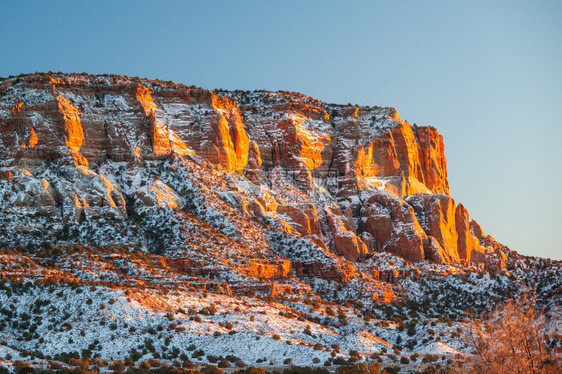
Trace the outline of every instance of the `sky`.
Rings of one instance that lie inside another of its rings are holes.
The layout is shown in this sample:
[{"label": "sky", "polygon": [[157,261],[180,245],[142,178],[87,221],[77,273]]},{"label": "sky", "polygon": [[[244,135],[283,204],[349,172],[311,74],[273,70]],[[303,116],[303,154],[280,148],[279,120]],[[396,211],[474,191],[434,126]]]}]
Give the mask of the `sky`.
[{"label": "sky", "polygon": [[169,80],[210,89],[259,89],[297,91],[327,102],[363,104],[395,107],[402,118],[416,124],[435,126],[444,137],[451,193],[456,202],[462,202],[487,233],[522,254],[562,260],[562,197],[562,31],[562,1],[345,1],[283,1],[90,1],[0,2],[0,77],[45,71],[109,73]]}]

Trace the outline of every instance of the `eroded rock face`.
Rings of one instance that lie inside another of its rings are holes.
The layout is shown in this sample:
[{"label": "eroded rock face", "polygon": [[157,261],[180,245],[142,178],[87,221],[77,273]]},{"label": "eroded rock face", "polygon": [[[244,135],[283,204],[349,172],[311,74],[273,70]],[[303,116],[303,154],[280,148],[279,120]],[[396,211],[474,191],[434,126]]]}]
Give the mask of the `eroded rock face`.
[{"label": "eroded rock face", "polygon": [[428,236],[428,243],[426,247],[426,259],[439,264],[445,264],[449,263],[450,259],[447,252],[443,248],[438,240],[432,236]]},{"label": "eroded rock face", "polygon": [[358,238],[354,231],[354,227],[350,227],[350,224],[346,225],[345,220],[341,219],[341,214],[339,215],[334,214],[331,210],[327,210],[326,213],[333,240],[335,250],[344,257],[349,260],[354,261],[368,253],[367,247],[360,238]]},{"label": "eroded rock face", "polygon": [[291,269],[291,265],[289,261],[285,260],[278,263],[254,262],[248,266],[247,270],[249,274],[257,276],[261,278],[270,279],[277,279],[282,278],[288,276]]},{"label": "eroded rock face", "polygon": [[[80,120],[80,112],[67,100],[60,94],[54,96],[58,104],[59,110],[62,115],[64,124],[64,135],[65,143],[74,159],[77,166],[87,165],[87,160],[80,154],[80,150],[84,142],[84,135]],[[30,136],[29,147],[33,146],[34,143],[37,144],[38,140],[33,128]]]},{"label": "eroded rock face", "polygon": [[411,279],[418,282],[421,278],[421,271],[417,268],[399,269],[393,268],[380,270],[377,266],[372,270],[374,279],[380,280],[387,283],[395,284],[399,281],[403,279]]},{"label": "eroded rock face", "polygon": [[442,248],[447,262],[460,262],[460,258],[457,249],[458,236],[455,224],[455,202],[450,196],[444,195],[433,195],[420,194],[407,197],[408,203],[413,206],[416,216],[422,227],[428,235],[433,237],[438,241]]},{"label": "eroded rock face", "polygon": [[355,268],[348,264],[327,264],[323,262],[296,262],[292,264],[296,274],[301,276],[304,275],[340,283],[344,283],[348,282],[355,277]]},{"label": "eroded rock face", "polygon": [[458,238],[457,249],[461,260],[467,262],[480,263],[484,263],[485,257],[485,250],[481,247],[478,239],[472,235],[470,228],[469,217],[468,211],[466,209],[461,203],[456,208],[455,215],[456,227]]},{"label": "eroded rock face", "polygon": [[[198,88],[128,77],[37,74],[0,82],[0,190],[3,212],[60,219],[67,224],[104,218],[129,224],[141,211],[165,209],[181,221],[191,216],[216,226],[225,234],[258,251],[260,247],[251,243],[253,237],[264,238],[268,230],[280,230],[293,237],[303,238],[314,244],[319,251],[329,250],[348,261],[359,261],[371,252],[387,251],[411,261],[431,260],[441,263],[473,262],[484,263],[486,258],[485,241],[494,245],[462,205],[456,205],[449,193],[443,139],[434,128],[411,125],[401,119],[393,108],[327,104],[298,93],[255,91],[214,92]],[[296,266],[295,271],[345,281],[350,273],[347,265],[323,266],[312,260]],[[169,234],[179,242],[189,229],[179,234]],[[199,196],[204,189],[207,195],[204,200]]]},{"label": "eroded rock face", "polygon": [[444,152],[444,148],[443,137],[437,133],[436,129],[432,127],[416,127],[415,131],[420,148],[421,158],[421,167],[423,171],[424,179],[424,184],[434,193],[449,194],[449,185],[447,177],[446,160]]},{"label": "eroded rock face", "polygon": [[133,195],[136,201],[140,206],[151,207],[165,207],[175,209],[181,208],[183,204],[183,199],[171,188],[157,178],[151,180],[136,189]]},{"label": "eroded rock face", "polygon": [[383,191],[375,191],[363,206],[360,213],[360,230],[369,233],[373,238],[375,251],[387,251],[411,261],[420,261],[424,259],[424,246],[427,241],[426,234],[418,222],[411,206],[407,204],[405,200],[394,197],[388,193]]},{"label": "eroded rock face", "polygon": [[[406,197],[407,202],[413,207],[418,220],[430,239],[427,245],[428,251],[427,258],[440,263],[470,263],[483,264],[485,257],[485,250],[480,244],[479,240],[473,233],[468,212],[462,204],[456,205],[454,201],[450,196],[441,194],[437,195],[418,194]],[[476,231],[478,226],[472,224]]]},{"label": "eroded rock face", "polygon": [[52,217],[56,217],[56,213],[55,201],[52,194],[52,189],[48,181],[44,179],[39,180],[30,173],[24,169],[19,169],[11,179],[16,185],[14,189],[18,193],[13,201],[12,209],[18,210],[25,214],[26,213],[37,214]]},{"label": "eroded rock face", "polygon": [[482,228],[478,222],[476,220],[472,219],[471,221],[470,219],[469,225],[470,231],[473,236],[478,239],[481,240],[486,236]]}]

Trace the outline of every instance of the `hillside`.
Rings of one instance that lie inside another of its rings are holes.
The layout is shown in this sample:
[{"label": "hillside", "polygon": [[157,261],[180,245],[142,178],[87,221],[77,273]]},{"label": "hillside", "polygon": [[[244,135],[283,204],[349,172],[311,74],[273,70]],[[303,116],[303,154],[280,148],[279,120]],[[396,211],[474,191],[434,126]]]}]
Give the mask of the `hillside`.
[{"label": "hillside", "polygon": [[[380,359],[385,365],[396,365],[402,355],[412,361],[412,371],[426,364],[419,355],[435,354],[441,365],[448,365],[471,350],[460,334],[467,322],[466,311],[483,312],[492,304],[512,298],[524,287],[536,289],[537,298],[547,310],[551,332],[561,331],[562,275],[560,262],[519,255],[491,237],[450,194],[443,139],[433,127],[417,126],[402,120],[393,108],[328,104],[298,93],[258,91],[213,91],[168,82],[111,75],[37,73],[0,80],[0,326],[0,364],[11,365],[16,359],[41,365],[46,359],[69,364],[69,358],[145,361],[152,359],[171,365],[178,359],[187,366],[228,361],[229,366],[333,365],[346,360]],[[551,348],[560,348],[560,335],[552,335]]]}]

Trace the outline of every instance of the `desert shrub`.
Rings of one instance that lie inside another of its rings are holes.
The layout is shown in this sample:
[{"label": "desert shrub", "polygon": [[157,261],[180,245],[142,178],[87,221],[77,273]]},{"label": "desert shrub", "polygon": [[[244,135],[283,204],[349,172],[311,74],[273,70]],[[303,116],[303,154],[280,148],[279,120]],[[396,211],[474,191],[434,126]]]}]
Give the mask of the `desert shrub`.
[{"label": "desert shrub", "polygon": [[359,363],[354,365],[348,366],[341,366],[336,370],[336,374],[377,374],[381,373],[379,364],[373,363],[365,364],[367,363]]},{"label": "desert shrub", "polygon": [[193,359],[194,358],[196,358],[201,357],[205,355],[204,351],[201,349],[197,350],[192,354]]},{"label": "desert shrub", "polygon": [[355,350],[350,350],[349,353],[350,356],[354,358],[358,358],[358,360],[361,356],[359,352]]},{"label": "desert shrub", "polygon": [[196,367],[197,365],[188,360],[184,361],[183,361],[181,366],[184,368],[188,369],[192,369]]},{"label": "desert shrub", "polygon": [[334,365],[346,365],[347,363],[347,362],[343,357],[339,356],[340,357],[336,357],[333,362]]},{"label": "desert shrub", "polygon": [[131,361],[136,362],[142,357],[142,354],[137,351],[136,349],[132,348],[130,351],[130,357]]},{"label": "desert shrub", "polygon": [[240,359],[236,356],[232,355],[228,355],[224,358],[227,360],[233,363],[238,360]]},{"label": "desert shrub", "polygon": [[126,368],[125,364],[120,360],[116,360],[109,368],[115,372],[119,373],[123,372]]},{"label": "desert shrub", "polygon": [[344,310],[340,308],[339,310],[338,308],[338,318],[341,319],[345,319],[349,316],[343,311]]},{"label": "desert shrub", "polygon": [[16,369],[29,368],[31,367],[29,363],[24,362],[20,360],[17,360],[13,362],[13,365]]},{"label": "desert shrub", "polygon": [[143,361],[139,366],[139,368],[146,371],[150,369],[151,368],[151,364],[147,361]]},{"label": "desert shrub", "polygon": [[384,373],[387,374],[396,374],[400,373],[401,369],[402,368],[395,366],[397,367],[387,367],[384,369]]},{"label": "desert shrub", "polygon": [[434,362],[438,360],[438,356],[437,355],[429,354],[425,354],[422,359],[422,362],[427,363],[429,363]]},{"label": "desert shrub", "polygon": [[223,373],[220,369],[213,365],[208,365],[203,369],[203,373],[206,374],[221,374]]},{"label": "desert shrub", "polygon": [[50,361],[48,367],[53,370],[57,371],[63,369],[64,366],[58,362],[56,362]]},{"label": "desert shrub", "polygon": [[261,368],[248,368],[244,370],[241,370],[237,373],[242,374],[266,374],[266,373],[265,369]]}]

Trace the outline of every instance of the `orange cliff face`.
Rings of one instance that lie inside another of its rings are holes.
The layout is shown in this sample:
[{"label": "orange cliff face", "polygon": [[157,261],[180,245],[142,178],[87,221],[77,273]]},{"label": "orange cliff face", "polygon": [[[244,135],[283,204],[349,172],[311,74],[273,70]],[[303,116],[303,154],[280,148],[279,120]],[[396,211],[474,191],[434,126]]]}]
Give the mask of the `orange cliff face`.
[{"label": "orange cliff face", "polygon": [[139,85],[138,87],[136,96],[139,103],[142,107],[147,117],[149,125],[150,138],[152,143],[152,149],[155,156],[166,156],[174,153],[182,156],[195,154],[185,144],[176,133],[169,129],[166,123],[160,122],[157,118],[158,107],[156,105],[148,88]]},{"label": "orange cliff face", "polygon": [[137,98],[145,113],[148,119],[153,151],[156,156],[164,156],[170,154],[171,150],[168,129],[165,123],[157,122],[156,115],[157,107],[153,100],[150,90],[146,87],[139,86],[137,92]]},{"label": "orange cliff face", "polygon": [[66,99],[62,95],[58,94],[55,97],[61,114],[63,118],[65,139],[65,144],[69,149],[77,166],[86,165],[88,164],[86,159],[80,154],[80,150],[84,142],[84,136],[80,118],[80,112]]},{"label": "orange cliff face", "polygon": [[465,262],[471,262],[479,264],[483,264],[485,261],[485,250],[481,245],[477,235],[472,235],[470,228],[470,219],[469,214],[465,207],[461,204],[458,204],[455,210],[455,226],[458,237],[457,248],[460,259]]},{"label": "orange cliff face", "polygon": [[[157,156],[166,156],[172,153],[181,156],[198,154],[221,168],[229,171],[242,170],[248,162],[249,150],[249,140],[238,108],[233,100],[216,95],[211,92],[200,90],[174,90],[177,92],[151,92],[149,88],[139,85],[136,96],[149,122],[149,130],[153,153]],[[174,116],[172,121],[169,121],[169,111],[179,111]]]},{"label": "orange cliff face", "polygon": [[215,140],[215,149],[217,153],[217,158],[215,162],[224,166],[226,170],[241,172],[248,162],[249,150],[249,139],[241,116],[240,111],[235,102],[228,98],[212,95],[212,104],[215,111],[219,114],[219,118]]},{"label": "orange cliff face", "polygon": [[439,135],[436,129],[432,127],[415,127],[415,134],[419,143],[420,151],[420,162],[423,172],[425,185],[434,193],[449,194],[449,185],[447,175],[446,159],[444,149],[443,137]]},{"label": "orange cliff face", "polygon": [[[10,89],[10,82],[3,82],[1,91],[6,110],[1,111],[3,149],[0,157],[3,167],[16,176],[14,182],[33,180],[35,168],[45,162],[72,158],[74,184],[45,180],[50,187],[44,190],[39,177],[36,192],[45,208],[52,215],[61,214],[68,220],[108,215],[127,220],[125,201],[152,208],[182,209],[194,198],[182,196],[183,187],[173,186],[173,180],[153,170],[131,182],[121,179],[159,163],[180,162],[175,168],[194,162],[216,178],[230,180],[232,190],[223,190],[217,199],[249,219],[307,241],[323,251],[328,250],[350,261],[356,261],[374,252],[387,251],[411,261],[462,262],[482,263],[486,253],[470,229],[468,212],[450,197],[443,140],[434,128],[413,126],[400,118],[394,109],[327,104],[296,93],[257,91],[216,92],[168,83],[126,78],[91,78],[59,76],[44,80],[28,76],[21,85],[40,92],[32,101]],[[114,163],[122,163],[120,174],[114,174]],[[62,214],[53,209],[54,205],[62,207]],[[24,168],[29,175],[19,173]]]},{"label": "orange cliff face", "polygon": [[[335,114],[334,122],[340,139],[344,137],[347,141],[342,143],[337,152],[338,157],[335,161],[340,174],[345,175],[351,195],[357,190],[382,189],[396,196],[401,197],[416,193],[448,193],[449,189],[446,174],[446,161],[444,157],[442,139],[438,138],[431,142],[424,138],[425,144],[420,143],[419,133],[430,133],[429,128],[415,127],[400,119],[394,110],[385,108],[378,111],[368,110],[351,110],[344,108]],[[436,133],[431,135],[440,136]]]},{"label": "orange cliff face", "polygon": [[485,250],[480,244],[478,238],[471,233],[470,228],[469,214],[462,204],[456,205],[454,200],[446,195],[430,195],[418,194],[407,197],[406,200],[413,208],[418,219],[431,241],[427,244],[428,258],[438,263],[466,263],[471,262],[477,264],[484,264]]},{"label": "orange cliff face", "polygon": [[404,122],[386,132],[380,137],[374,139],[369,148],[373,153],[370,164],[362,167],[374,169],[378,176],[391,178],[398,175],[402,178],[396,182],[390,182],[394,189],[394,193],[400,196],[404,196],[416,193],[449,193],[449,189],[446,172],[446,160],[444,156],[442,139],[437,133],[420,137],[419,134],[428,134],[432,129],[427,127],[415,128]]},{"label": "orange cliff face", "polygon": [[241,106],[249,137],[254,144],[255,154],[260,154],[261,169],[266,172],[273,169],[279,171],[288,182],[307,192],[314,192],[317,188],[313,179],[316,176],[322,176],[326,174],[334,150],[335,142],[333,138],[334,133],[329,121],[329,114],[322,108],[299,103],[289,104],[280,102],[258,108]]}]

